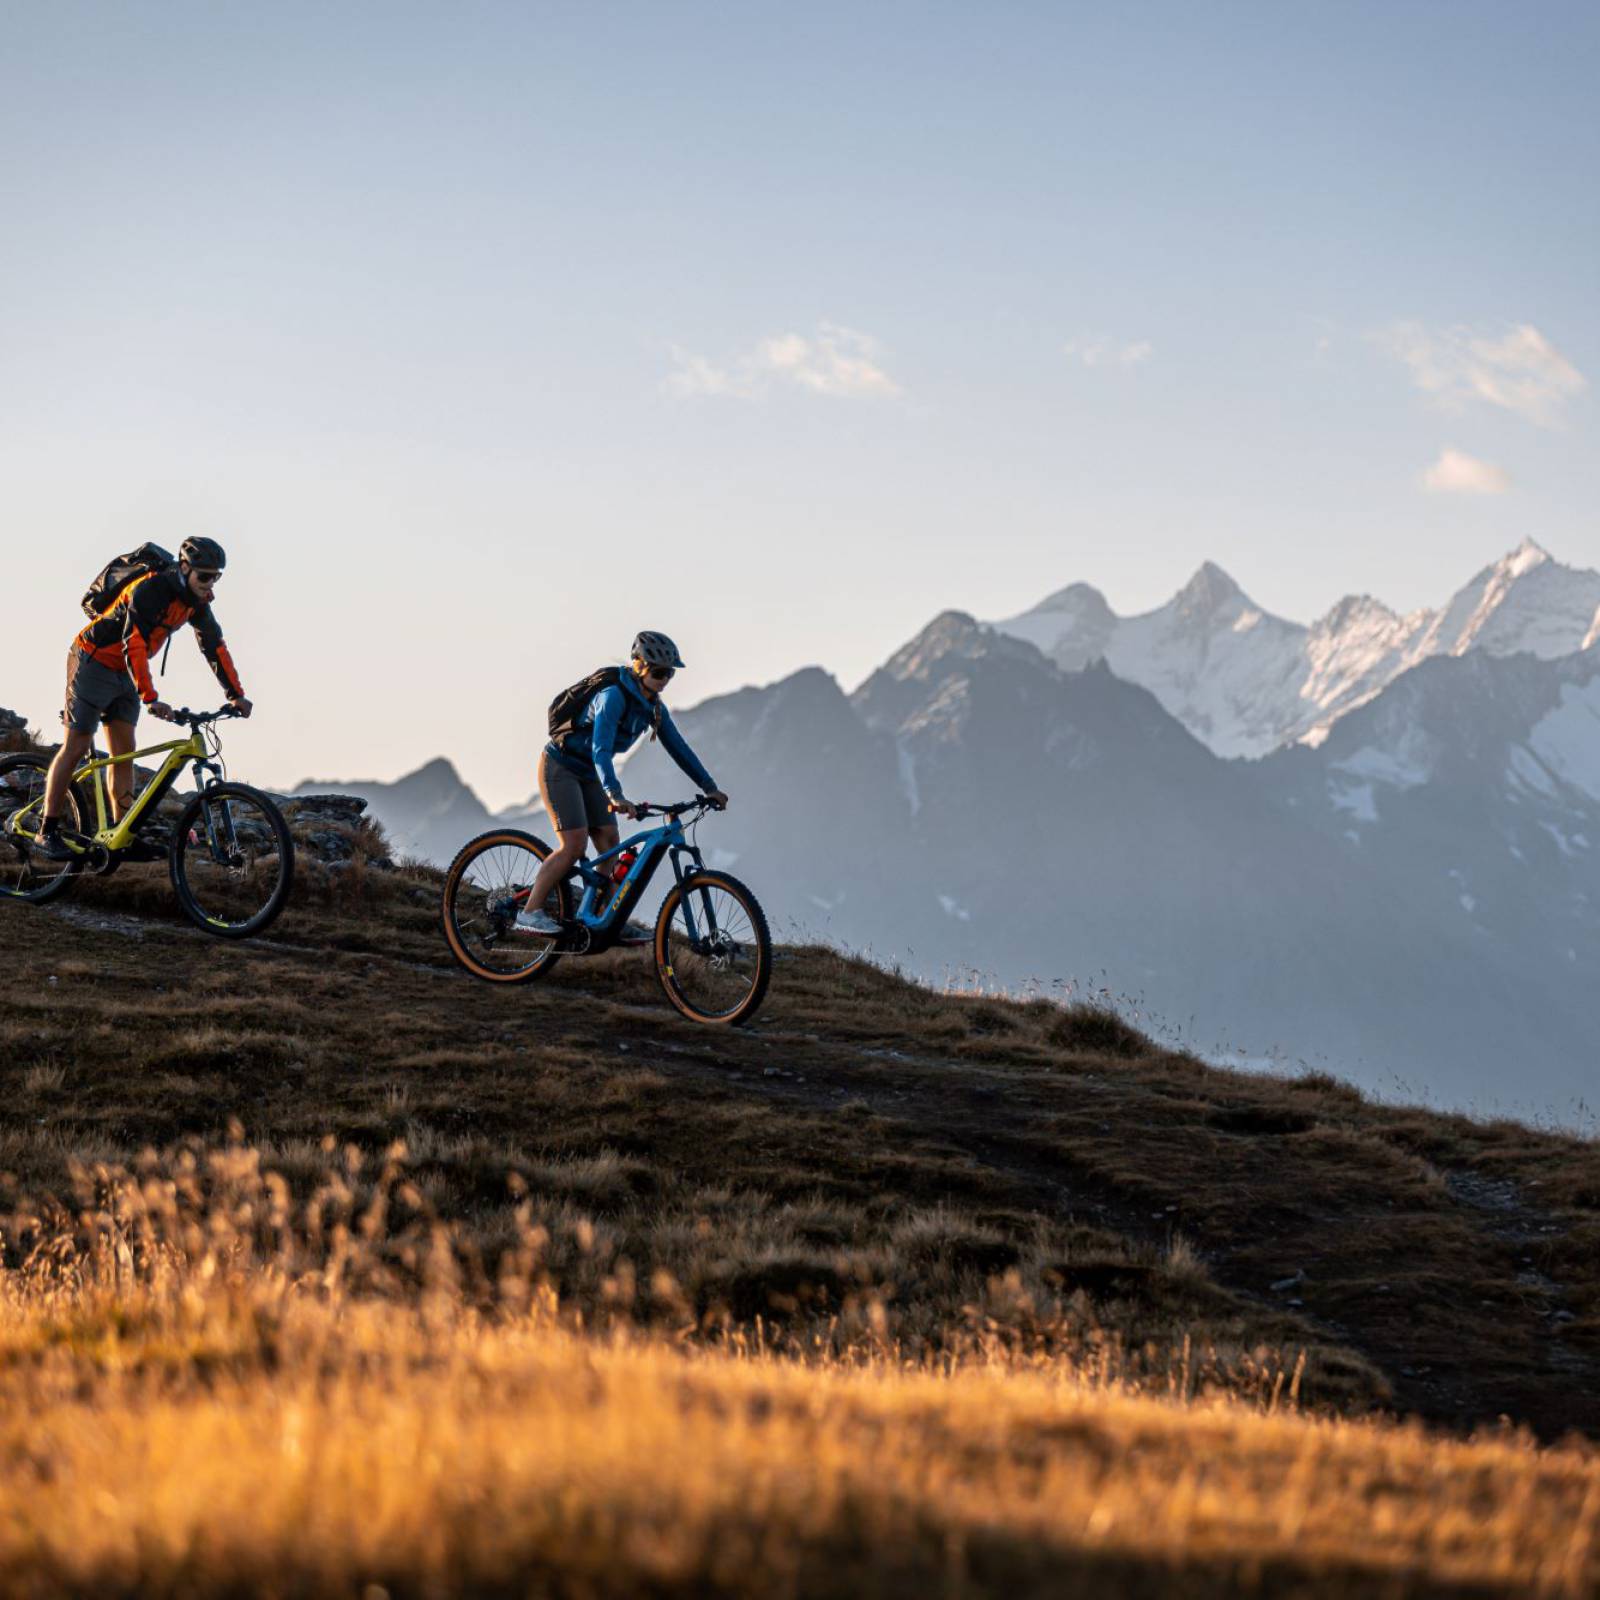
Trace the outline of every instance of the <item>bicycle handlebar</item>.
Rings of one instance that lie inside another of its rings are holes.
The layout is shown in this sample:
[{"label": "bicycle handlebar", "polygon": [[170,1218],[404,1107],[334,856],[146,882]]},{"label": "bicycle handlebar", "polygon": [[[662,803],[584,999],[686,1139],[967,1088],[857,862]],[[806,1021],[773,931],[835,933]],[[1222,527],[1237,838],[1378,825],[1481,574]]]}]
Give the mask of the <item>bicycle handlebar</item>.
[{"label": "bicycle handlebar", "polygon": [[230,704],[215,712],[196,712],[186,708],[174,708],[171,712],[171,720],[176,723],[185,723],[195,728],[218,721],[237,717],[240,713]]},{"label": "bicycle handlebar", "polygon": [[683,815],[693,810],[721,810],[708,796],[701,795],[692,800],[670,805],[663,805],[647,802],[637,803],[636,810],[640,820],[652,814],[667,817],[675,817]]}]

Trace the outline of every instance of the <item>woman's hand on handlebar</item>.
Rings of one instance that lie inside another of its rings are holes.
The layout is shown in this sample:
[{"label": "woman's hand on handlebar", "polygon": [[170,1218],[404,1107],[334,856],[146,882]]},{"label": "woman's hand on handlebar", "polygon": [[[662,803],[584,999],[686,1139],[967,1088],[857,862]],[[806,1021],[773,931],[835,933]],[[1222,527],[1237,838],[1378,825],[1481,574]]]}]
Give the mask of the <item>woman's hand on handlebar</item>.
[{"label": "woman's hand on handlebar", "polygon": [[642,820],[648,809],[647,804],[636,804],[624,798],[619,797],[611,800],[611,811],[626,816],[632,820]]},{"label": "woman's hand on handlebar", "polygon": [[726,793],[717,790],[708,792],[702,797],[710,804],[712,808],[719,811],[725,809],[729,803],[729,799]]}]

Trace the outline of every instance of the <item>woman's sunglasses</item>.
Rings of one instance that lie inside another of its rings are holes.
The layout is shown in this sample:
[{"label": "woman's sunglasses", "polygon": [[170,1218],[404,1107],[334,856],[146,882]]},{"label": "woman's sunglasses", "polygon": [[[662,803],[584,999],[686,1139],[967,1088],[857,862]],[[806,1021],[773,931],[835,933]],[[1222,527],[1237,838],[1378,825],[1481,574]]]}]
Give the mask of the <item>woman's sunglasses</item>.
[{"label": "woman's sunglasses", "polygon": [[646,675],[655,680],[664,683],[669,681],[674,677],[675,669],[670,667],[649,666],[646,670]]}]

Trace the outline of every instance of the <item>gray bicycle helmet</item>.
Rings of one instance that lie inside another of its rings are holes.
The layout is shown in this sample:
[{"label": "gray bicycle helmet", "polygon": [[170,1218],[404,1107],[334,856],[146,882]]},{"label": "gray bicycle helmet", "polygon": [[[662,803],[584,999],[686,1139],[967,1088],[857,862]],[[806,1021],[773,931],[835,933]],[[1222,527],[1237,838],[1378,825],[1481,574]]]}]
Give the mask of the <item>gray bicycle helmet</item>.
[{"label": "gray bicycle helmet", "polygon": [[207,537],[192,537],[185,540],[180,549],[180,559],[197,568],[220,571],[226,567],[226,554],[219,543]]},{"label": "gray bicycle helmet", "polygon": [[631,652],[632,657],[641,660],[648,666],[682,669],[685,665],[672,639],[663,633],[654,631],[642,631],[634,638]]}]

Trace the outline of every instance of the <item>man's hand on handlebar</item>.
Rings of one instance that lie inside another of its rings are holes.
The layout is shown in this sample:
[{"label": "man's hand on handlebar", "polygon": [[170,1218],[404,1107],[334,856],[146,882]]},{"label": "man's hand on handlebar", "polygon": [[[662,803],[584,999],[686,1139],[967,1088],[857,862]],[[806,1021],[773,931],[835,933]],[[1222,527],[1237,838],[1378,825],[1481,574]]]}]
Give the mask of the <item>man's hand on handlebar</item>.
[{"label": "man's hand on handlebar", "polygon": [[242,718],[249,718],[253,709],[253,701],[242,695],[229,697],[228,704],[234,714]]},{"label": "man's hand on handlebar", "polygon": [[147,706],[151,715],[159,720],[170,722],[177,721],[176,716],[172,707],[164,701],[158,699]]}]

